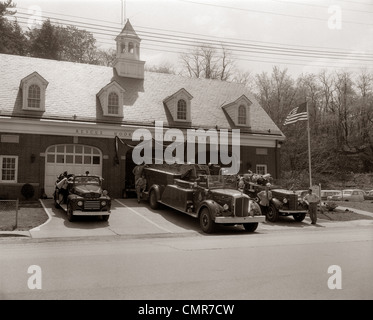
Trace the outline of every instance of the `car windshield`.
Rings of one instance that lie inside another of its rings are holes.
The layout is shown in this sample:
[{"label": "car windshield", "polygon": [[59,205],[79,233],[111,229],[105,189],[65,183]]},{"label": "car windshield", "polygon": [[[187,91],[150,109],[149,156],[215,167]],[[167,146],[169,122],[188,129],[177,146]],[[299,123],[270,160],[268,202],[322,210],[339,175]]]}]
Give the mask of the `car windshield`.
[{"label": "car windshield", "polygon": [[352,193],[352,191],[348,191],[350,190],[346,191],[343,191],[343,195],[351,195]]},{"label": "car windshield", "polygon": [[237,189],[237,180],[236,176],[232,175],[208,175],[207,178],[208,184],[208,188],[211,189],[223,188],[228,189]]},{"label": "car windshield", "polygon": [[100,185],[100,179],[99,177],[91,176],[76,176],[74,180],[74,181],[76,185]]}]

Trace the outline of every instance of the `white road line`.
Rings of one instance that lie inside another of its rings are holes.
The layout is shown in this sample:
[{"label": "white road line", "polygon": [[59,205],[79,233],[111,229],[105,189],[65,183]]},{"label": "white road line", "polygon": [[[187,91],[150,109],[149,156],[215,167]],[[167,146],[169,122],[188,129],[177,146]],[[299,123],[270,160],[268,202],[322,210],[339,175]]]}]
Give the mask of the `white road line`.
[{"label": "white road line", "polygon": [[43,202],[42,199],[39,199],[40,202],[44,210],[48,216],[47,222],[46,220],[43,224],[42,224],[36,227],[29,230],[30,232],[33,231],[40,231],[40,228],[45,225],[51,221],[52,217]]},{"label": "white road line", "polygon": [[133,212],[140,217],[144,219],[150,223],[154,225],[160,229],[161,229],[169,233],[173,233],[172,231],[168,230],[168,229],[161,226],[147,218],[132,208],[126,205],[117,199],[114,200],[119,203],[121,205],[129,209]]}]

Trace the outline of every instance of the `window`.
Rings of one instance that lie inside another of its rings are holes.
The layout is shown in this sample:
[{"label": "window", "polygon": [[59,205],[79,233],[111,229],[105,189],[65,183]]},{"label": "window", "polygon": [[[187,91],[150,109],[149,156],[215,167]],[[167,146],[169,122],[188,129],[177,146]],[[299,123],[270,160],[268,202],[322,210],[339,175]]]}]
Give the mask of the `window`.
[{"label": "window", "polygon": [[116,115],[118,114],[119,106],[119,98],[117,93],[113,92],[112,91],[109,95],[108,100],[108,114]]},{"label": "window", "polygon": [[28,93],[28,108],[39,109],[40,109],[40,88],[39,86],[34,84],[34,85],[29,86]]},{"label": "window", "polygon": [[101,165],[101,153],[97,148],[93,147],[78,145],[58,145],[56,146],[52,146],[47,149],[46,155],[47,163],[54,164],[52,163],[61,164],[76,164]]},{"label": "window", "polygon": [[177,120],[187,120],[187,105],[185,100],[182,99],[178,101],[177,110]]},{"label": "window", "polygon": [[132,42],[129,42],[129,51],[128,49],[129,53],[133,54],[134,52],[134,46]]},{"label": "window", "polygon": [[240,105],[238,111],[238,124],[241,125],[246,125],[246,109],[244,105]]},{"label": "window", "polygon": [[16,156],[0,156],[1,174],[0,178],[0,182],[17,182],[18,162],[18,157]]},{"label": "window", "polygon": [[257,164],[256,167],[256,173],[262,175],[266,174],[267,172],[267,165],[263,164]]}]

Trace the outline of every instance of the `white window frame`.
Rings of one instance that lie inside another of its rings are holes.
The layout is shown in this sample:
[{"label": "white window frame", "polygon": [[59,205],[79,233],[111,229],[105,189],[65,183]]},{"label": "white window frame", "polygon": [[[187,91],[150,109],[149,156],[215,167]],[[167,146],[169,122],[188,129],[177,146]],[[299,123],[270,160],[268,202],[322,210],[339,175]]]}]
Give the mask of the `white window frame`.
[{"label": "white window frame", "polygon": [[[3,183],[17,183],[18,179],[18,156],[10,155],[0,155],[0,182]],[[3,161],[6,157],[7,158],[15,159],[15,166],[14,179],[12,180],[3,180]]]},{"label": "white window frame", "polygon": [[[267,174],[268,170],[267,172],[267,165],[265,164],[256,164],[256,173],[259,174],[264,175],[262,174]],[[264,172],[262,172],[262,169],[264,169]]]},{"label": "white window frame", "polygon": [[[115,91],[110,91],[108,94],[108,115],[113,115],[117,116],[119,113],[119,99],[120,101],[119,94]],[[111,97],[112,95],[116,95],[117,103],[116,105],[112,104],[111,103]],[[110,112],[114,109],[117,112]]]},{"label": "white window frame", "polygon": [[[247,122],[247,108],[245,104],[239,104],[237,112],[238,112],[237,125],[242,126],[246,126]],[[244,113],[244,115],[243,116],[240,112],[242,109]]]}]

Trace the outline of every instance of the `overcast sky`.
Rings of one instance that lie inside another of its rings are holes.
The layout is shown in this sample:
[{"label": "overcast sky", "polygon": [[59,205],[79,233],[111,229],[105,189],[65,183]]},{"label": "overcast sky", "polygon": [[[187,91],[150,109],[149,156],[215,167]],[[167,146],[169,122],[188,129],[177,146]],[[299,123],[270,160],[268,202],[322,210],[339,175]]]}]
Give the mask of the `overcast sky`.
[{"label": "overcast sky", "polygon": [[315,73],[327,68],[331,71],[343,69],[347,71],[358,72],[364,68],[373,73],[373,0],[328,1],[310,0],[210,0],[98,0],[94,1],[82,0],[73,1],[63,0],[13,0],[17,5],[17,17],[23,28],[41,19],[51,18],[52,22],[74,25],[92,32],[97,40],[97,45],[104,48],[115,48],[114,38],[120,31],[122,21],[128,18],[141,39],[141,60],[145,60],[148,65],[157,65],[167,62],[177,66],[180,53],[189,51],[192,46],[202,42],[218,46],[222,44],[231,51],[237,67],[243,72],[248,70],[252,73],[271,72],[273,65],[288,69],[290,74],[295,77],[303,73]]}]

